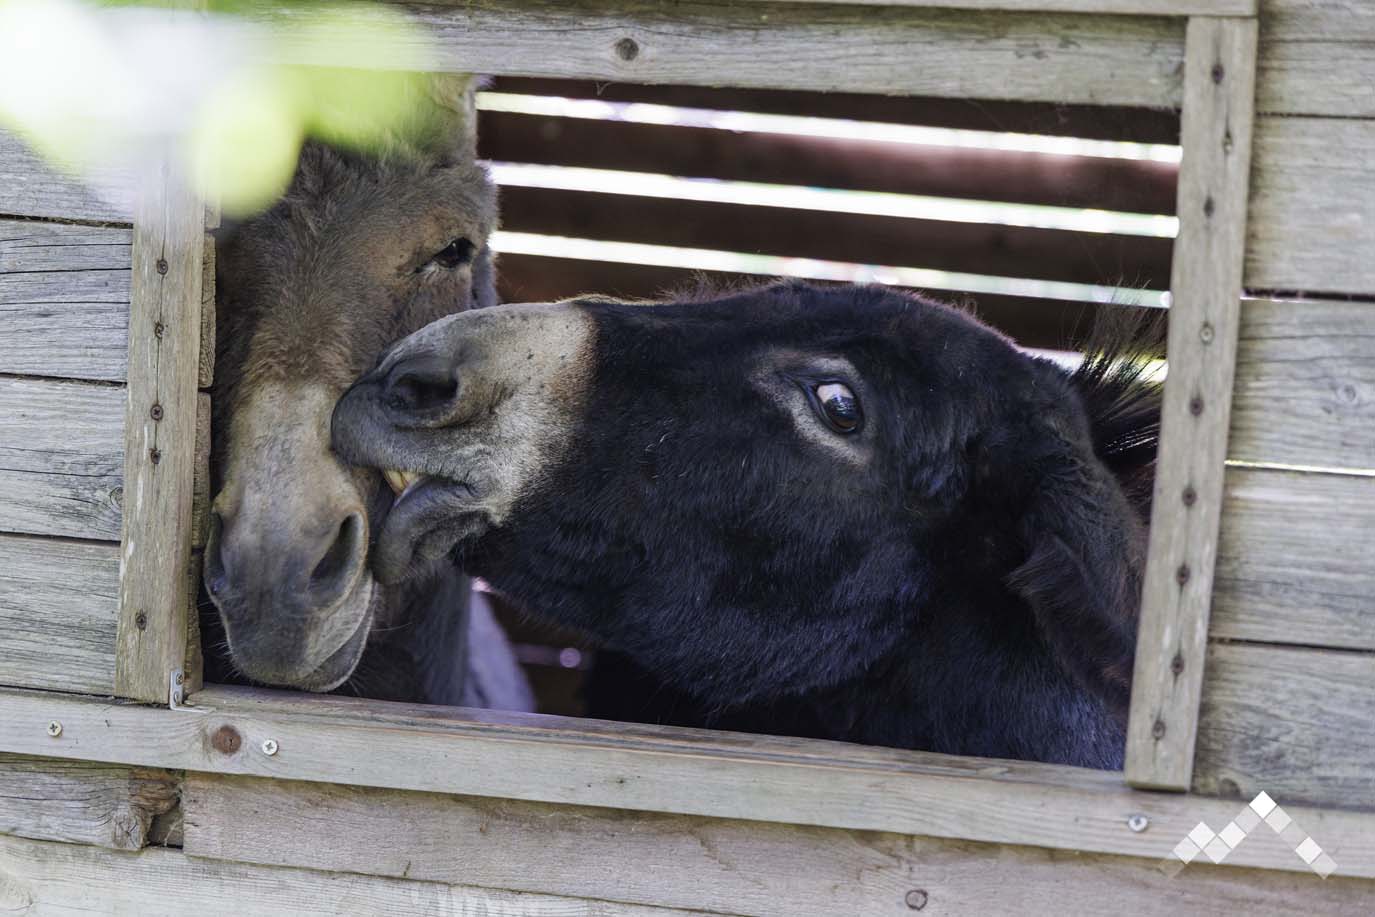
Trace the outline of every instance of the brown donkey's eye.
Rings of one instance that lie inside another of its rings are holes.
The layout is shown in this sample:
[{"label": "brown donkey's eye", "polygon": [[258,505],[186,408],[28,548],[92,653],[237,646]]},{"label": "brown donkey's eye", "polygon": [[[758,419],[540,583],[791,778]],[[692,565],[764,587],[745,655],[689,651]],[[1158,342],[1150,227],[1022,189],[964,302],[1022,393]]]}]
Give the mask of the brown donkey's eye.
[{"label": "brown donkey's eye", "polygon": [[863,416],[858,400],[848,386],[835,382],[817,384],[813,389],[814,401],[820,415],[827,425],[837,432],[848,434],[857,431],[862,424]]},{"label": "brown donkey's eye", "polygon": [[475,246],[471,241],[465,238],[457,238],[452,241],[431,259],[431,263],[436,264],[445,269],[454,269],[470,262],[475,252]]}]

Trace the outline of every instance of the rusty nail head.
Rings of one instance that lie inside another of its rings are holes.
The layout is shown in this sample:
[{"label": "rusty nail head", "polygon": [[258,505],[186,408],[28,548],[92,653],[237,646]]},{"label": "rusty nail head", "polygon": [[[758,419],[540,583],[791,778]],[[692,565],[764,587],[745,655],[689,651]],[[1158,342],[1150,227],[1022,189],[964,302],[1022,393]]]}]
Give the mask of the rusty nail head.
[{"label": "rusty nail head", "polygon": [[627,37],[619,40],[615,45],[615,51],[618,57],[623,60],[628,61],[634,60],[638,56],[640,49],[638,43],[632,38]]},{"label": "rusty nail head", "polygon": [[1144,832],[1149,826],[1149,819],[1145,814],[1139,813],[1134,813],[1128,817],[1127,824],[1130,830],[1136,833]]},{"label": "rusty nail head", "polygon": [[1192,506],[1196,503],[1197,497],[1197,493],[1195,489],[1192,485],[1187,485],[1182,492],[1182,500],[1185,506]]},{"label": "rusty nail head", "polygon": [[1171,662],[1171,671],[1176,676],[1181,675],[1185,667],[1185,662],[1181,653],[1176,653]]},{"label": "rusty nail head", "polygon": [[162,406],[158,403],[154,403],[150,409],[150,417],[155,421],[160,421],[163,417],[164,412]]},{"label": "rusty nail head", "polygon": [[1182,564],[1177,568],[1176,575],[1177,582],[1182,586],[1188,582],[1191,576],[1191,570],[1187,564]]},{"label": "rusty nail head", "polygon": [[1202,397],[1196,395],[1190,400],[1189,407],[1190,413],[1195,416],[1202,415],[1204,404]]},{"label": "rusty nail head", "polygon": [[60,736],[63,731],[63,726],[59,721],[53,720],[47,726],[46,731],[49,736],[55,738]]},{"label": "rusty nail head", "polygon": [[167,274],[169,267],[166,260],[159,258],[156,264],[157,272],[161,275]]},{"label": "rusty nail head", "polygon": [[138,630],[142,630],[146,629],[147,623],[147,616],[145,612],[141,611],[135,615],[135,624]]},{"label": "rusty nail head", "polygon": [[1220,84],[1225,76],[1225,69],[1222,63],[1218,62],[1213,65],[1211,72],[1212,81],[1216,84]]},{"label": "rusty nail head", "polygon": [[1157,719],[1153,725],[1152,730],[1152,736],[1158,740],[1163,738],[1166,733],[1166,725],[1163,720]]},{"label": "rusty nail head", "polygon": [[159,449],[155,448],[151,448],[149,452],[149,456],[151,463],[156,465],[160,462],[161,454]]},{"label": "rusty nail head", "polygon": [[279,750],[279,746],[276,740],[270,738],[263,741],[261,748],[262,752],[268,756],[275,756]]},{"label": "rusty nail head", "polygon": [[231,725],[224,725],[215,731],[211,738],[211,744],[218,751],[224,754],[235,754],[241,746],[242,740],[238,732]]},{"label": "rusty nail head", "polygon": [[914,889],[907,892],[904,899],[907,906],[913,910],[922,910],[926,905],[929,898],[928,893],[922,889]]},{"label": "rusty nail head", "polygon": [[1205,199],[1203,207],[1203,212],[1206,217],[1211,217],[1215,211],[1215,200],[1210,196]]}]

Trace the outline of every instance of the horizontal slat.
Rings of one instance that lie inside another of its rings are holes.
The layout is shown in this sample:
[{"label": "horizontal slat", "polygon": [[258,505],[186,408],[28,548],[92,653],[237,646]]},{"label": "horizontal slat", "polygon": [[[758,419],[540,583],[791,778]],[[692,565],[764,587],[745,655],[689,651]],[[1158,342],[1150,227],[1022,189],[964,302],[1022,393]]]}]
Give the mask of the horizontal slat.
[{"label": "horizontal slat", "polygon": [[1179,115],[1156,109],[987,101],[847,93],[815,93],[770,89],[716,89],[699,86],[658,85],[500,76],[489,87],[498,92],[624,102],[644,102],[681,107],[819,117],[961,129],[1066,136],[1177,145],[1179,138]]},{"label": "horizontal slat", "polygon": [[123,381],[126,369],[131,255],[129,229],[0,219],[0,373],[113,381]]},{"label": "horizontal slat", "polygon": [[1176,165],[1170,163],[967,148],[937,148],[871,141],[766,133],[735,132],[706,128],[542,116],[486,111],[479,114],[479,148],[484,159],[633,171],[705,178],[973,199],[1162,214],[1174,213]]},{"label": "horizontal slat", "polygon": [[1365,0],[1262,0],[1261,43],[1258,65],[1258,110],[1262,112],[1347,117],[1375,117],[1375,56],[1369,51],[1375,39],[1375,6]]},{"label": "horizontal slat", "polygon": [[[208,688],[192,697],[195,706],[177,711],[23,691],[0,691],[0,749],[192,770],[648,811],[870,830],[1160,858],[1202,818],[1220,826],[1237,813],[1236,802],[1138,792],[1124,786],[1120,774],[1025,762],[982,760],[835,743],[394,704],[228,688]],[[1330,848],[1349,876],[1375,877],[1375,814],[1295,808],[1294,814]],[[1283,845],[1240,846],[1226,861],[1233,865],[1306,872],[1308,867]],[[54,743],[44,732],[52,718],[63,721],[63,739]],[[1126,824],[1133,813],[1147,817],[1150,831],[1135,832]],[[277,743],[271,757],[260,750],[268,738]]]},{"label": "horizontal slat", "polygon": [[0,215],[129,223],[130,217],[126,208],[111,205],[82,183],[60,173],[49,166],[15,135],[0,128]]},{"label": "horizontal slat", "polygon": [[115,541],[120,539],[124,445],[124,388],[117,386],[0,376],[0,531]]},{"label": "horizontal slat", "polygon": [[1270,117],[1258,119],[1255,140],[1245,282],[1249,289],[1375,294],[1375,258],[1371,257],[1371,240],[1375,233],[1375,160],[1360,152],[1375,147],[1375,121]]},{"label": "horizontal slat", "polygon": [[[1100,913],[1105,895],[1112,897],[1114,911],[1126,914],[1217,912],[1231,906],[1250,914],[1292,914],[1292,901],[1301,898],[1310,912],[1354,914],[1375,895],[1372,883],[1195,866],[1171,878],[1155,860],[1093,855],[1062,856],[1044,849],[945,841],[876,832],[856,832],[682,816],[632,815],[610,810],[192,773],[186,789],[186,851],[193,856],[446,882],[770,917],[782,914],[833,917],[911,913],[912,909],[951,914]],[[321,825],[328,825],[331,843],[319,843]],[[1252,843],[1277,843],[1259,836]]]},{"label": "horizontal slat", "polygon": [[143,847],[153,818],[172,810],[180,794],[180,781],[167,771],[88,762],[0,754],[0,834],[132,850]]},{"label": "horizontal slat", "polygon": [[[700,283],[723,284],[761,284],[770,281],[769,277],[646,265],[614,263],[507,253],[500,256],[498,287],[503,302],[553,301],[588,293],[596,293],[627,298],[654,298],[669,292],[695,289]],[[932,290],[925,294],[940,301],[969,304],[975,314],[982,320],[1005,333],[1024,346],[1063,350],[1084,335],[1099,308],[1140,308],[1045,299]]]},{"label": "horizontal slat", "polygon": [[[1264,790],[1279,802],[1354,808],[1375,808],[1375,728],[1375,655],[1321,650],[1220,643],[1210,648],[1201,711],[1194,777],[1195,791],[1247,799]],[[1295,820],[1320,843],[1324,841],[1320,827],[1308,824],[1297,812],[1291,812]]]},{"label": "horizontal slat", "polygon": [[[1183,20],[796,4],[724,4],[695,0],[667,5],[649,0],[615,0],[608,2],[449,0],[442,4],[405,4],[438,38],[438,66],[458,72],[735,86],[1170,107],[1180,102]],[[335,56],[349,53],[346,45],[332,50]]]},{"label": "horizontal slat", "polygon": [[55,690],[108,694],[113,688],[115,639],[118,599],[118,544],[94,544],[0,534],[0,684]]},{"label": "horizontal slat", "polygon": [[714,249],[865,264],[918,267],[949,271],[1113,285],[1123,282],[1155,289],[1168,288],[1172,240],[943,221],[702,202],[575,191],[506,187],[500,192],[503,229],[568,237]]},{"label": "horizontal slat", "polygon": [[116,914],[166,916],[183,914],[228,915],[235,917],[335,917],[342,914],[384,914],[399,917],[431,917],[445,915],[493,917],[684,917],[701,912],[676,911],[375,877],[244,865],[192,858],[175,849],[148,848],[138,852],[117,852],[104,849],[0,836],[0,861],[5,882],[0,887],[0,910],[47,915]]},{"label": "horizontal slat", "polygon": [[1215,637],[1375,651],[1375,496],[1375,478],[1232,467],[1227,474],[1210,632]]},{"label": "horizontal slat", "polygon": [[[1080,13],[1091,14],[1123,14],[1161,16],[1205,15],[1210,16],[1255,16],[1257,8],[1257,0],[793,0],[793,2],[851,4],[869,6],[919,6],[949,9]],[[772,2],[772,0],[746,0],[746,2]]]},{"label": "horizontal slat", "polygon": [[1375,305],[1369,303],[1320,301],[1302,303],[1250,300],[1243,303],[1229,448],[1231,458],[1255,462],[1375,470]]}]

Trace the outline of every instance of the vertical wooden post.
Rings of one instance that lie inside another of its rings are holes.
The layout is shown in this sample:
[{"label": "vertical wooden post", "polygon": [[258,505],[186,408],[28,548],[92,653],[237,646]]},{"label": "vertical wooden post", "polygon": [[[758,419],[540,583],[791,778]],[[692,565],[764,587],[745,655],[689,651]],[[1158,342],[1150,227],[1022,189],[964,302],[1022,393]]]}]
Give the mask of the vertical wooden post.
[{"label": "vertical wooden post", "polygon": [[205,207],[186,183],[169,149],[147,174],[135,205],[129,341],[123,526],[120,571],[120,614],[117,633],[115,691],[118,695],[148,702],[168,703],[171,673],[182,668],[187,642],[187,574],[192,542],[193,483],[196,463],[197,388],[200,353]]},{"label": "vertical wooden post", "polygon": [[1254,19],[1195,17],[1188,23],[1182,122],[1183,157],[1178,190],[1180,229],[1175,245],[1166,383],[1150,542],[1135,667],[1125,769],[1127,782],[1140,787],[1187,791],[1191,780],[1220,514],[1239,318],[1253,124],[1257,23]]}]

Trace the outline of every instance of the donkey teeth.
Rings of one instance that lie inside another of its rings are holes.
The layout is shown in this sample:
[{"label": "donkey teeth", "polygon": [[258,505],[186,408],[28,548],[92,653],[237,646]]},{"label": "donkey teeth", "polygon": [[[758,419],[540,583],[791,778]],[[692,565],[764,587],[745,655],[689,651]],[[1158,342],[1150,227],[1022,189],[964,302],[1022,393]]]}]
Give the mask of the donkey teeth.
[{"label": "donkey teeth", "polygon": [[424,477],[421,473],[392,469],[384,469],[382,473],[388,484],[395,494],[399,496],[421,481]]}]

